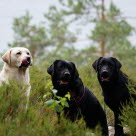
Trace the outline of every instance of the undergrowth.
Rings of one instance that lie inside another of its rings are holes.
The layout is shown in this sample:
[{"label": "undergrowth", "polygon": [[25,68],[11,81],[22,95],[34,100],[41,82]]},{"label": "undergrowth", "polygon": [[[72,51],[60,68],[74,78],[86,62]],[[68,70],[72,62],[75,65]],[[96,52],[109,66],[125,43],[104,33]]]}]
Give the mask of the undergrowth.
[{"label": "undergrowth", "polygon": [[[99,126],[94,130],[87,129],[84,121],[82,118],[73,123],[63,117],[63,111],[61,115],[61,120],[59,124],[55,108],[51,108],[46,105],[46,101],[50,100],[52,97],[50,94],[45,101],[45,95],[49,94],[53,88],[52,83],[50,78],[50,74],[49,76],[46,71],[48,66],[44,65],[46,66],[34,66],[30,69],[31,81],[31,91],[29,105],[27,110],[22,106],[26,104],[25,89],[23,86],[19,85],[15,82],[12,82],[8,85],[3,85],[0,89],[0,136],[91,136],[93,132],[97,136],[101,136]],[[99,100],[103,108],[103,98],[101,89],[99,83],[98,83],[96,74],[92,68],[91,69],[91,64],[88,64],[88,66],[84,66],[84,68],[78,68],[79,74],[85,86],[89,88]],[[113,125],[114,124],[113,119],[113,113],[109,110],[111,109],[106,108],[106,111],[109,125]],[[124,113],[126,120],[130,116],[134,122],[133,123],[136,123],[134,119],[136,120],[135,114],[134,113],[130,114],[126,112],[125,115]],[[132,124],[132,122],[128,122],[126,121],[124,122],[129,124],[128,125]],[[135,130],[135,127],[131,128],[132,132]]]}]

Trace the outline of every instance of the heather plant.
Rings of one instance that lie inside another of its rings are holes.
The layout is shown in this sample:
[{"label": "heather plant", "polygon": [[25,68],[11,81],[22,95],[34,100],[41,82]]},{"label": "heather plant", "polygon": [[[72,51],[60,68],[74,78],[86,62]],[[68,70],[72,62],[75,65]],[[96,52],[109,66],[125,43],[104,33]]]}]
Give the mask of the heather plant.
[{"label": "heather plant", "polygon": [[122,116],[120,117],[122,120],[122,125],[126,127],[129,135],[131,136],[135,136],[136,132],[136,102],[133,100],[132,100],[130,105],[125,106],[123,109]]},{"label": "heather plant", "polygon": [[[0,89],[0,135],[5,136],[13,136],[17,135],[22,136],[75,136],[80,135],[89,136],[93,133],[97,134],[97,136],[101,136],[100,132],[100,127],[96,128],[96,130],[91,130],[87,128],[83,119],[83,118],[74,122],[72,122],[69,120],[64,118],[63,115],[63,109],[65,106],[68,107],[67,99],[71,98],[70,97],[68,93],[64,98],[56,96],[57,91],[53,89],[52,83],[50,77],[47,73],[46,70],[48,66],[49,65],[40,66],[42,65],[35,65],[37,66],[33,66],[30,70],[31,80],[31,90],[29,102],[27,111],[24,107],[22,106],[26,104],[26,98],[25,94],[26,88],[23,87],[25,86],[20,85],[13,81],[12,81],[8,84],[4,84]],[[61,120],[59,124],[58,122],[58,118],[56,112],[57,111],[62,112],[61,116]],[[60,108],[55,108],[59,105],[58,104],[63,106]],[[51,100],[55,101],[52,104]],[[54,103],[58,103],[55,106]],[[54,98],[52,97],[54,94]]]},{"label": "heather plant", "polygon": [[[31,90],[29,102],[27,111],[21,106],[26,104],[26,98],[25,93],[26,89],[24,86],[20,85],[13,81],[8,84],[4,84],[0,89],[0,135],[5,136],[13,136],[17,135],[22,136],[75,136],[79,135],[84,136],[91,136],[95,134],[97,136],[101,136],[100,131],[101,128],[99,126],[93,130],[87,129],[83,118],[74,122],[64,118],[63,115],[63,108],[68,106],[67,101],[69,98],[69,94],[64,98],[56,96],[57,91],[53,89],[52,83],[50,77],[46,71],[49,64],[37,64],[30,68],[31,86]],[[102,92],[99,83],[98,83],[96,74],[91,67],[91,62],[83,66],[77,66],[79,73],[80,77],[82,80],[85,86],[89,88],[98,99],[103,107],[104,107]],[[134,103],[134,107],[129,107],[124,111],[123,116],[124,122],[123,126],[128,125],[132,133],[131,136],[135,133],[135,116],[136,106]],[[106,107],[106,111],[107,115],[108,125],[114,125],[113,114],[110,109]],[[58,123],[58,118],[56,112],[62,112],[60,123]]]},{"label": "heather plant", "polygon": [[13,119],[17,116],[20,111],[24,108],[26,104],[25,91],[23,90],[27,89],[21,85],[18,84],[14,81],[10,81],[10,83],[8,84],[3,84],[3,85],[0,89],[0,119],[2,123],[4,120]]},{"label": "heather plant", "polygon": [[[122,119],[122,125],[126,127],[128,132],[127,133],[131,136],[135,136],[136,132],[136,102],[133,98],[135,94],[136,95],[136,85],[134,81],[130,80],[128,86],[129,89],[131,93],[132,97],[130,103],[125,106],[123,106],[122,116],[119,117]],[[136,96],[134,97],[136,98]]]}]

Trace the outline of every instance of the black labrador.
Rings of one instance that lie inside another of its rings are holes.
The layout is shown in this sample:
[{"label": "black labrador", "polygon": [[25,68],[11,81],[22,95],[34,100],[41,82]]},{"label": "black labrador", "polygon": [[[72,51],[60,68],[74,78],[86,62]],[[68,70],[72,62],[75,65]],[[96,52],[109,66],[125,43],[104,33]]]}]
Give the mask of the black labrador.
[{"label": "black labrador", "polygon": [[128,79],[127,75],[124,74],[120,69],[122,65],[121,64],[116,58],[110,57],[100,57],[99,59],[94,62],[92,66],[96,70],[98,79],[100,84],[102,88],[104,99],[105,102],[114,113],[115,121],[115,136],[123,136],[125,135],[123,131],[123,127],[121,125],[121,120],[119,119],[119,115],[121,115],[122,105],[123,105],[127,104],[130,100],[131,96],[136,97],[134,94],[130,94],[130,92],[128,88]]},{"label": "black labrador", "polygon": [[58,91],[57,95],[62,97],[69,92],[70,92],[71,97],[69,102],[68,100],[69,106],[69,108],[64,108],[64,112],[65,116],[71,120],[71,121],[75,121],[78,117],[78,115],[82,115],[85,121],[87,126],[90,128],[95,128],[97,124],[100,124],[102,128],[102,130],[103,136],[108,136],[108,130],[106,117],[105,113],[102,108],[98,100],[97,99],[89,89],[84,86],[82,81],[79,77],[79,75],[74,63],[70,62],[71,61],[60,60],[56,60],[48,69],[47,71],[51,76],[54,89],[58,90]]}]

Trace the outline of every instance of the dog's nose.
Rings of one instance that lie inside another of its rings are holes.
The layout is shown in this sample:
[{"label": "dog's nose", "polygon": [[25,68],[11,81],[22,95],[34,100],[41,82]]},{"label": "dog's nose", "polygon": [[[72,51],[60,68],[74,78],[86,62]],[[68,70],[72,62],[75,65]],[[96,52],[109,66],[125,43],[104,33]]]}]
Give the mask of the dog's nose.
[{"label": "dog's nose", "polygon": [[68,72],[64,72],[65,77],[66,76],[70,76],[70,73]]},{"label": "dog's nose", "polygon": [[30,57],[27,57],[27,61],[30,61]]},{"label": "dog's nose", "polygon": [[108,73],[108,71],[107,70],[103,70],[102,73]]},{"label": "dog's nose", "polygon": [[102,73],[103,78],[104,77],[108,77],[109,74],[107,70],[103,70]]}]

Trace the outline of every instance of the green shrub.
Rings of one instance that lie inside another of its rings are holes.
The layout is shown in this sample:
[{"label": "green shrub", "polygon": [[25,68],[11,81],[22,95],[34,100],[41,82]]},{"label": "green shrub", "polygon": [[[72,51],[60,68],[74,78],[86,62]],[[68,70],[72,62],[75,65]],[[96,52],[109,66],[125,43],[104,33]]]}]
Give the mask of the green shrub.
[{"label": "green shrub", "polygon": [[[97,136],[101,136],[99,127],[95,130],[91,130],[87,129],[84,121],[83,119],[75,121],[74,123],[68,120],[63,117],[63,114],[61,114],[61,120],[59,125],[58,123],[58,119],[56,113],[56,109],[54,108],[50,108],[45,106],[45,101],[46,103],[44,96],[45,95],[49,94],[53,88],[52,83],[49,76],[46,71],[47,67],[48,66],[40,66],[36,65],[38,66],[34,66],[30,69],[31,81],[31,89],[29,105],[27,110],[26,110],[21,106],[26,104],[26,100],[25,91],[26,89],[14,82],[12,82],[8,85],[4,85],[0,89],[0,135],[5,136],[59,136],[76,136],[80,135],[87,136],[85,135],[90,136],[92,132],[96,133]],[[88,76],[89,68],[88,71],[81,70],[81,76],[87,75],[83,79],[85,84],[89,84],[90,80],[93,81],[92,77],[89,76],[93,74],[89,74]],[[47,100],[51,100],[51,96],[49,95]],[[92,83],[89,87],[89,88],[93,88],[93,84]],[[66,102],[63,98],[59,100],[61,101]],[[96,92],[98,91],[97,87],[95,87],[97,91]],[[95,94],[95,90],[94,88],[94,92]]]},{"label": "green shrub", "polygon": [[0,89],[0,120],[1,122],[9,118],[14,118],[18,114],[20,110],[23,110],[23,105],[26,105],[25,91],[23,90],[27,89],[13,81],[11,82],[9,83],[11,84],[3,84],[3,85]]},{"label": "green shrub", "polygon": [[[126,126],[126,127],[128,130],[129,135],[131,136],[135,136],[136,134],[136,101],[132,98],[130,102],[130,103],[123,107],[122,116],[120,117],[122,120],[122,126]],[[128,86],[129,89],[132,96],[135,95],[136,95],[136,89],[135,91],[136,83],[132,80],[130,80]]]},{"label": "green shrub", "polygon": [[45,102],[46,105],[45,106],[47,107],[53,108],[57,111],[55,112],[60,112],[58,113],[62,112],[65,107],[69,107],[69,105],[67,101],[68,100],[70,100],[70,93],[68,93],[63,97],[58,96],[56,95],[58,91],[54,89],[53,88],[52,93],[46,93],[43,97],[45,100],[48,96],[52,95],[53,98],[50,99]]},{"label": "green shrub", "polygon": [[[52,99],[52,95],[47,95],[52,93],[50,92],[53,88],[50,75],[46,72],[48,64],[44,65],[38,65],[31,67],[30,71],[31,83],[31,90],[29,104],[27,111],[23,107],[26,103],[26,96],[24,95],[26,90],[23,86],[19,85],[15,82],[11,81],[9,85],[3,85],[0,89],[0,135],[3,136],[60,136],[91,136],[93,132],[97,136],[101,136],[100,129],[99,125],[95,130],[91,130],[87,128],[83,119],[78,120],[74,123],[68,120],[63,117],[63,111],[61,114],[61,120],[58,125],[58,120],[55,105],[53,108],[47,107],[45,103],[49,100]],[[89,88],[94,94],[98,99],[102,105],[103,108],[104,104],[103,99],[101,88],[98,82],[96,73],[91,67],[91,63],[83,66],[78,67],[79,74],[85,86]],[[132,133],[131,136],[135,133],[136,107],[135,103],[133,108],[129,107],[126,108],[123,113],[123,117],[124,122],[123,126],[127,124]],[[114,120],[113,113],[106,105],[106,110],[108,122],[109,125],[114,125]],[[66,100],[67,99],[63,98],[58,99],[58,103],[62,103],[66,106]],[[47,96],[46,98],[45,100],[45,96]]]},{"label": "green shrub", "polygon": [[129,131],[128,132],[130,136],[135,136],[136,134],[136,102],[134,102],[133,99],[131,105],[128,105],[124,107],[122,114],[124,114],[120,117],[122,120],[122,125],[127,127]]}]

